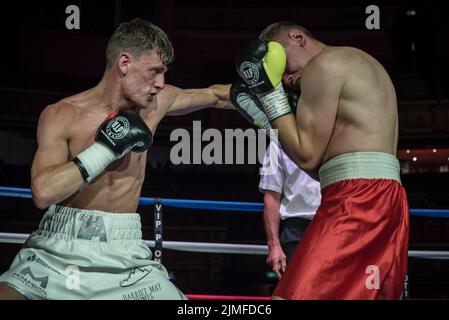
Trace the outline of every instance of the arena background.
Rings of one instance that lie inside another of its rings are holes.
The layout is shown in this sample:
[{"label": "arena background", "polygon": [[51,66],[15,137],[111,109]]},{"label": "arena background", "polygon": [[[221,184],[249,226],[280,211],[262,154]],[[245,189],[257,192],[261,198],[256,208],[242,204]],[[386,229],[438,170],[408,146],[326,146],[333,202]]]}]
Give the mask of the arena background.
[{"label": "arena background", "polygon": [[[36,146],[35,134],[38,117],[45,106],[67,96],[94,86],[100,80],[104,67],[104,55],[107,39],[119,22],[141,17],[156,23],[166,31],[174,44],[176,57],[167,75],[167,82],[184,88],[207,86],[214,83],[230,83],[237,79],[233,64],[234,54],[268,24],[278,20],[293,20],[309,28],[317,38],[328,44],[359,47],[379,60],[391,75],[398,95],[400,121],[399,152],[403,183],[408,193],[410,208],[449,209],[449,25],[445,9],[429,1],[420,4],[395,2],[378,4],[380,11],[380,30],[367,30],[365,8],[369,3],[357,1],[235,1],[177,1],[173,0],[155,1],[28,1],[16,0],[1,10],[0,28],[2,47],[0,51],[2,65],[0,76],[0,186],[30,188],[30,166]],[[231,111],[204,110],[180,117],[167,117],[160,123],[150,155],[142,195],[152,197],[263,202],[258,189],[258,165],[189,165],[175,166],[170,163],[170,132],[176,128],[192,129],[192,121],[201,120],[203,128],[249,128],[248,124],[238,113]],[[269,270],[264,256],[193,253],[164,250],[163,263],[174,274],[176,284],[183,292],[200,294],[269,295],[276,282],[266,274]],[[219,212],[164,208],[164,240],[177,241],[265,244],[262,215],[257,213]],[[423,260],[411,258],[409,262],[410,298],[449,298],[449,260]],[[28,199],[1,197],[0,202],[0,232],[28,233],[35,229],[43,213]],[[449,250],[449,219],[439,218],[411,217],[410,250]],[[0,273],[8,268],[20,245],[0,244]],[[66,30],[66,6],[76,4],[81,12],[80,30]],[[152,207],[139,207],[144,226],[144,239],[154,239]]]}]

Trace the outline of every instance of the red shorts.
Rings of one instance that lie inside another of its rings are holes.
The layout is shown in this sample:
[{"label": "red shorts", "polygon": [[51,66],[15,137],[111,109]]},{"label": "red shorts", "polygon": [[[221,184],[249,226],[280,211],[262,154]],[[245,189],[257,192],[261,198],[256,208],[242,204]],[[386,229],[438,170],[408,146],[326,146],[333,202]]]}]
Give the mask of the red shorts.
[{"label": "red shorts", "polygon": [[409,224],[409,210],[405,190],[398,181],[386,179],[349,179],[330,184],[322,190],[322,202],[312,222],[306,231],[273,295],[288,299],[399,299],[403,291],[405,274],[407,269]]}]

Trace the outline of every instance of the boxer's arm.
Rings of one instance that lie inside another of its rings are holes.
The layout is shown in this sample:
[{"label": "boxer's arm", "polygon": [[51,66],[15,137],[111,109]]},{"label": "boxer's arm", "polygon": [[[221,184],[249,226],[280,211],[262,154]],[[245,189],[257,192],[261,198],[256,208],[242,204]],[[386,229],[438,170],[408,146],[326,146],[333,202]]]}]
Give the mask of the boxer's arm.
[{"label": "boxer's arm", "polygon": [[54,203],[58,203],[72,195],[81,188],[84,183],[83,179],[78,168],[72,161],[68,162],[69,155],[68,144],[69,138],[65,128],[67,123],[72,117],[58,107],[52,106],[45,109],[42,113],[39,119],[37,133],[37,139],[38,147],[32,164],[31,175],[31,186],[34,204],[39,208],[43,209]]},{"label": "boxer's arm", "polygon": [[281,194],[271,190],[266,190],[264,194],[264,211],[263,215],[264,221],[264,226],[267,239],[268,249],[268,253],[266,261],[273,269],[279,280],[281,277],[281,271],[285,273],[286,263],[286,257],[281,247],[279,238],[280,216],[279,212],[280,208]]},{"label": "boxer's arm", "polygon": [[321,163],[327,148],[334,127],[340,96],[345,82],[343,69],[334,63],[317,59],[311,63],[304,70],[301,82],[301,96],[298,103],[298,107],[296,117],[292,114],[286,115],[273,121],[272,125],[279,130],[279,138],[284,150],[293,162],[294,162],[301,168],[311,174]]},{"label": "boxer's arm", "polygon": [[229,109],[234,109],[229,97],[230,85],[218,85],[213,85],[207,88],[197,89],[183,89],[169,85],[167,85],[161,92],[162,98],[166,100],[169,105],[167,115],[182,115],[206,108]]}]

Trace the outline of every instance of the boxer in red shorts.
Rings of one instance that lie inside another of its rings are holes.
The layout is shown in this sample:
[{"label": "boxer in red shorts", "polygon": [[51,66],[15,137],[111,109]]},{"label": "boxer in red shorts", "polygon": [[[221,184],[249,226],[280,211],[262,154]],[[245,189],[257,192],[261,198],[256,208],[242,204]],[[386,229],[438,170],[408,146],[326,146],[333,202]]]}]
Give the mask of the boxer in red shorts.
[{"label": "boxer in red shorts", "polygon": [[[328,46],[316,39],[307,29],[290,22],[278,22],[269,26],[261,33],[260,38],[246,47],[236,58],[237,71],[246,83],[248,92],[259,101],[259,105],[245,106],[247,113],[257,115],[251,110],[262,109],[273,127],[278,129],[280,141],[285,152],[299,167],[320,180],[322,192],[322,203],[303,237],[274,293],[274,298],[293,299],[399,299],[402,293],[408,257],[409,214],[406,194],[400,182],[400,169],[396,154],[398,131],[398,114],[395,90],[389,76],[381,64],[368,54],[356,48]],[[291,111],[281,82],[286,85],[300,88],[302,93],[297,106],[296,116]]]},{"label": "boxer in red shorts", "polygon": [[[288,268],[273,295],[292,299],[397,299],[401,297],[407,265],[408,235],[408,206],[406,196],[399,179],[399,165],[395,166],[396,158],[385,153],[367,152],[356,152],[335,157],[324,164],[320,170],[322,194],[322,203],[303,237],[301,244],[293,255],[291,262],[294,267]],[[376,176],[376,178],[360,178],[365,177]]]}]

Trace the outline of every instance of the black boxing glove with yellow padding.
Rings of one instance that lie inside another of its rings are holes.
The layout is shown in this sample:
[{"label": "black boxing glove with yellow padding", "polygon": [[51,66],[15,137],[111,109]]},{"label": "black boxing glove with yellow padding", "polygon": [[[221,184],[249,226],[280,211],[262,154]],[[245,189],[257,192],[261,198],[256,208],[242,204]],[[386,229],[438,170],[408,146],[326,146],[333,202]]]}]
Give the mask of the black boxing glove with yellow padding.
[{"label": "black boxing glove with yellow padding", "polygon": [[246,83],[250,92],[258,97],[269,120],[272,121],[284,115],[291,113],[290,105],[282,84],[282,77],[284,73],[286,65],[286,54],[281,44],[273,41],[267,42],[257,39],[244,48],[237,56],[235,60],[235,66],[239,75]]}]

